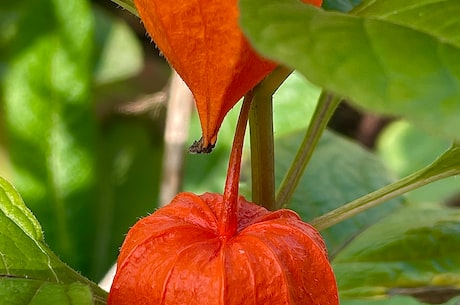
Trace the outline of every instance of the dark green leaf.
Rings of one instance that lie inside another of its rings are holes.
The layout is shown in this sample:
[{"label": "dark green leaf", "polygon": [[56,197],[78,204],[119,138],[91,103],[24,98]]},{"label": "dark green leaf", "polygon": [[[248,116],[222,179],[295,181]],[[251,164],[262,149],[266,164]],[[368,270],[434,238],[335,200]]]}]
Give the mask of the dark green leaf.
[{"label": "dark green leaf", "polygon": [[424,295],[420,293],[416,296],[425,298],[434,297],[440,303],[448,301],[443,298],[444,294],[435,294],[436,289],[447,292],[449,296],[460,295],[460,289],[455,289],[460,281],[460,258],[458,254],[460,250],[460,210],[438,206],[419,204],[403,208],[373,226],[360,235],[337,255],[333,261],[333,266],[337,277],[342,298],[384,297],[390,294],[397,294],[414,295],[415,291],[408,288],[418,288],[429,292]]},{"label": "dark green leaf", "polygon": [[89,95],[91,87],[93,40],[93,16],[87,2],[79,0],[58,0],[52,1],[39,0],[35,1],[7,1],[9,16],[13,16],[9,25],[12,34],[8,42],[9,60],[2,89],[10,157],[13,164],[15,184],[26,199],[30,207],[41,221],[50,244],[61,257],[76,268],[86,274],[90,274],[90,255],[95,247],[92,240],[95,223],[93,210],[96,206],[94,201],[95,189],[94,156],[95,148],[95,125],[92,102]]},{"label": "dark green leaf", "polygon": [[[349,98],[362,107],[385,114],[402,115],[419,125],[450,138],[458,138],[460,107],[460,70],[458,65],[460,56],[458,9],[460,3],[455,0],[443,1],[436,9],[436,14],[426,14],[426,5],[415,5],[409,16],[397,13],[398,22],[388,17],[401,6],[400,1],[390,1],[394,5],[386,7],[385,15],[381,12],[371,15],[371,9],[359,11],[364,17],[329,12],[307,5],[295,0],[241,0],[241,23],[250,40],[263,55],[297,69],[314,83],[340,95]],[[382,3],[382,1],[366,1],[363,5],[370,3]],[[442,24],[430,30],[432,24]],[[420,1],[425,4],[434,1]]]},{"label": "dark green leaf", "polygon": [[[374,155],[360,147],[356,144],[330,132],[326,132],[320,141],[294,195],[289,208],[296,210],[306,222],[324,214],[344,204],[390,183],[392,179],[379,159]],[[401,200],[394,200],[359,215],[321,232],[327,243],[331,255],[333,255],[356,235],[392,211],[400,204]],[[279,184],[293,158],[305,132],[298,132],[276,140],[276,179]]]},{"label": "dark green leaf", "polygon": [[20,196],[16,191],[7,181],[0,177],[0,299],[3,304],[19,305],[40,304],[54,305],[79,304],[105,304],[106,293],[97,286],[71,269],[59,260],[45,244],[41,228],[38,222],[24,204]]}]

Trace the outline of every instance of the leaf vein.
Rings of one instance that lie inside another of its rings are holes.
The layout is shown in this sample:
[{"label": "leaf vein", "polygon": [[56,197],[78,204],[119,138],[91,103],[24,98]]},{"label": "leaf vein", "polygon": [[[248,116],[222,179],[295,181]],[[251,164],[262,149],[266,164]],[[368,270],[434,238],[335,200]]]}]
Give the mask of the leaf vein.
[{"label": "leaf vein", "polygon": [[5,272],[6,270],[7,275],[11,275],[10,274],[9,268],[6,261],[5,255],[4,253],[0,251],[0,256],[5,267]]}]

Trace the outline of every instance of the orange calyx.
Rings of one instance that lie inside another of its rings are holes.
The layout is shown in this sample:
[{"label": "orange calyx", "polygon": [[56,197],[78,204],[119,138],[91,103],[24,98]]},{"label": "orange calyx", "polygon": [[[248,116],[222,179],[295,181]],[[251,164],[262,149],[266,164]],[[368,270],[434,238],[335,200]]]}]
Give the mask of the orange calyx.
[{"label": "orange calyx", "polygon": [[281,304],[324,305],[339,305],[337,287],[333,271],[328,260],[324,242],[318,232],[308,224],[304,223],[294,212],[285,209],[272,212],[238,197],[238,221],[236,234],[230,238],[222,239],[219,234],[219,210],[224,202],[223,195],[208,193],[199,196],[191,193],[181,193],[176,196],[169,205],[142,219],[131,228],[123,244],[117,263],[117,272],[109,294],[108,305],[161,305],[172,304],[195,305]]},{"label": "orange calyx", "polygon": [[[217,141],[217,134],[225,116],[238,100],[256,85],[275,68],[276,64],[261,57],[253,50],[244,36],[238,24],[239,13],[237,0],[220,1],[216,0],[191,0],[187,1],[157,0],[133,0],[148,32],[169,62],[189,87],[194,96],[200,119],[203,137],[192,146],[192,152],[210,152]],[[319,6],[322,1],[314,0],[303,1]]]}]

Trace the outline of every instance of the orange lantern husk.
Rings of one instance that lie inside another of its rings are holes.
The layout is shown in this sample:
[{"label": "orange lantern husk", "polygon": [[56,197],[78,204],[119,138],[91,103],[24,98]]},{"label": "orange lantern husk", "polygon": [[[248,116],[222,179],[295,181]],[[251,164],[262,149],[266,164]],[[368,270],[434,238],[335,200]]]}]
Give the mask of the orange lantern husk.
[{"label": "orange lantern husk", "polygon": [[230,160],[224,195],[209,193],[198,195],[187,193],[178,194],[167,206],[142,219],[131,228],[123,244],[118,260],[117,272],[108,299],[108,305],[164,305],[169,304],[198,305],[263,305],[267,304],[338,305],[337,287],[334,275],[328,260],[325,245],[319,233],[310,225],[302,221],[295,212],[288,210],[269,211],[238,196],[238,188],[242,146],[249,107],[249,103],[245,102],[242,109]]},{"label": "orange lantern husk", "polygon": [[[239,27],[238,22],[239,13],[238,8],[238,0],[190,0],[186,1],[174,0],[133,0],[146,29],[168,61],[181,77],[193,93],[198,111],[202,129],[202,137],[193,148],[193,152],[210,152],[216,143],[218,131],[226,114],[238,101],[245,94],[250,90],[275,68],[276,64],[261,57],[252,49]],[[320,6],[322,1],[315,0],[304,1]]]}]

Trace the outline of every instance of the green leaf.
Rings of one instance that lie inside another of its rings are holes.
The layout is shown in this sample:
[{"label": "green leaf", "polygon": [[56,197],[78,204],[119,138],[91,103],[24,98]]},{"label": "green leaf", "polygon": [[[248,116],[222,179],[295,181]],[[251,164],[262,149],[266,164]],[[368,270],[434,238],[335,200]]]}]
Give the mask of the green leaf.
[{"label": "green leaf", "polygon": [[61,262],[47,246],[44,241],[41,227],[30,211],[24,204],[21,197],[7,181],[0,177],[0,286],[0,298],[3,304],[21,305],[32,304],[47,304],[51,305],[72,304],[105,304],[106,293],[95,284],[80,275]]},{"label": "green leaf", "polygon": [[95,224],[93,209],[97,208],[94,201],[95,189],[94,159],[95,153],[95,122],[92,102],[90,96],[92,77],[93,15],[87,2],[79,0],[23,1],[8,2],[6,6],[12,17],[9,27],[14,35],[10,36],[8,49],[10,56],[2,85],[5,118],[10,158],[13,164],[14,182],[44,227],[49,243],[62,258],[85,274],[90,275],[90,255],[93,251],[92,237]]},{"label": "green leaf", "polygon": [[407,295],[416,288],[432,291],[431,296],[436,297],[434,288],[443,289],[457,288],[460,283],[460,258],[458,254],[460,250],[460,210],[438,206],[417,204],[403,208],[382,220],[361,234],[338,254],[333,261],[333,266],[338,282],[342,298],[350,298],[381,297],[403,293]]},{"label": "green leaf", "polygon": [[105,304],[105,300],[101,299],[94,300],[92,292],[88,286],[80,283],[66,284],[61,284],[39,281],[31,279],[16,279],[12,280],[0,280],[0,297],[5,304],[11,304],[18,305],[22,304],[33,305],[53,304],[58,305],[80,305]]},{"label": "green leaf", "polygon": [[[455,0],[443,1],[436,9],[436,14],[423,14],[426,10],[426,5],[417,5],[410,11],[411,17],[407,17],[403,14],[389,14],[405,6],[399,1],[388,1],[394,4],[385,8],[385,15],[381,12],[371,15],[371,9],[358,11],[365,16],[354,16],[332,12],[327,12],[295,0],[241,0],[241,25],[256,49],[269,58],[297,69],[313,83],[337,94],[348,98],[365,109],[380,113],[405,116],[413,123],[449,138],[458,138],[460,107],[460,70],[458,69],[460,24],[457,17],[459,2]],[[383,1],[365,1],[364,8],[369,3],[379,3]],[[437,23],[442,24],[429,31],[432,25]],[[421,1],[422,4],[427,4],[434,1]],[[394,15],[398,22],[388,17]],[[418,16],[417,23],[414,16]]]},{"label": "green leaf", "polygon": [[1,209],[4,214],[9,216],[10,220],[12,220],[26,235],[35,240],[43,240],[43,233],[39,223],[34,217],[31,211],[22,203],[22,199],[13,187],[9,185],[7,181],[0,177],[1,178],[0,182],[2,187],[1,191],[2,204]]},{"label": "green leaf", "polygon": [[[388,184],[393,180],[382,163],[377,157],[351,141],[326,131],[319,142],[310,162],[288,207],[297,211],[305,221],[309,221],[350,201]],[[326,241],[331,255],[333,255],[355,236],[369,226],[392,211],[401,204],[401,200],[397,199],[363,213],[321,232]],[[276,140],[275,155],[277,159],[276,168],[276,178],[278,185],[294,157],[295,152],[303,137],[303,132],[297,132]]]},{"label": "green leaf", "polygon": [[134,31],[124,21],[109,14],[101,8],[95,6],[93,10],[96,22],[95,27],[96,56],[94,72],[94,80],[97,85],[101,85],[125,79],[137,75],[143,67],[143,54],[139,39],[135,35]]},{"label": "green leaf", "polygon": [[397,0],[388,0],[384,1],[365,1],[353,11],[353,14],[369,18],[374,18],[416,29],[421,32],[427,33],[437,40],[446,42],[456,47],[460,47],[460,36],[459,32],[460,26],[460,21],[456,17],[460,12],[460,3],[455,0],[410,0],[402,2]]},{"label": "green leaf", "polygon": [[[379,153],[382,157],[389,168],[400,177],[404,177],[429,164],[450,146],[450,142],[446,140],[434,137],[416,128],[412,125],[405,121],[397,121],[388,126],[379,137],[378,146]],[[449,199],[453,196],[458,193],[460,185],[458,179],[454,176],[427,185],[419,189],[410,192],[405,196],[410,200],[416,202],[443,202]]]}]

